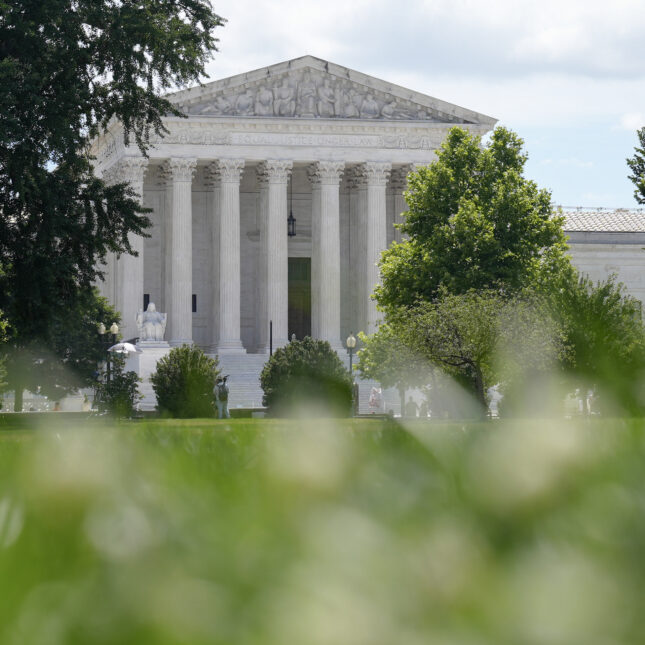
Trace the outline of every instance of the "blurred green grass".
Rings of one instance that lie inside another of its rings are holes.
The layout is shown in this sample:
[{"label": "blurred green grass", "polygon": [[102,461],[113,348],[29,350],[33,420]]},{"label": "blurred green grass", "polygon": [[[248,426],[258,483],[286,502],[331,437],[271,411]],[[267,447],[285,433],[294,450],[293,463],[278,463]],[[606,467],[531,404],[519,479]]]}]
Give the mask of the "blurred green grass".
[{"label": "blurred green grass", "polygon": [[397,423],[377,420],[195,420],[53,425],[45,416],[48,427],[0,432],[0,643],[15,644],[293,644],[580,644],[641,643],[644,639],[643,591],[645,585],[645,424],[639,420],[536,421],[471,424]]}]

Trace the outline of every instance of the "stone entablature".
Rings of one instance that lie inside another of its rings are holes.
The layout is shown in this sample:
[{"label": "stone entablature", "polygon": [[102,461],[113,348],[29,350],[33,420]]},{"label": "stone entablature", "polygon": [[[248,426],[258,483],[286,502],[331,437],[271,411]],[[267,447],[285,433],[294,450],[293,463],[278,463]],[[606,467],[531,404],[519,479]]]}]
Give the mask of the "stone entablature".
[{"label": "stone entablature", "polygon": [[[295,161],[314,161],[322,148],[331,157],[339,157],[351,161],[390,159],[397,163],[427,163],[434,158],[434,151],[440,146],[452,124],[432,124],[422,127],[402,122],[393,126],[375,125],[349,125],[338,122],[326,123],[285,123],[275,119],[252,123],[232,120],[216,122],[190,118],[190,120],[168,119],[163,121],[170,132],[163,138],[151,136],[152,146],[149,153],[151,159],[164,159],[176,153],[201,159],[212,159],[216,150],[221,150],[221,154],[241,156],[258,162],[270,156],[279,156],[277,149],[287,149]],[[125,156],[139,156],[135,146],[124,147],[121,127],[116,124],[96,141],[93,152],[97,159],[97,172],[110,167],[116,160]],[[479,123],[461,126],[478,135],[484,135],[490,128]]]}]

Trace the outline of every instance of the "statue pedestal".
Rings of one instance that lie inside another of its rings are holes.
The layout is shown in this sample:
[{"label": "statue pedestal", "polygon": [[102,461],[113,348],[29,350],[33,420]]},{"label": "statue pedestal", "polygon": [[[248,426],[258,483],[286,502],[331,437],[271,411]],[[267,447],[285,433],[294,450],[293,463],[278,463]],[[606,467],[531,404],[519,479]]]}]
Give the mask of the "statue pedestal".
[{"label": "statue pedestal", "polygon": [[143,351],[140,353],[133,353],[129,354],[126,360],[125,367],[125,371],[134,371],[142,381],[139,385],[139,390],[143,397],[138,406],[141,411],[153,411],[156,407],[156,397],[150,381],[150,375],[156,371],[157,362],[170,352],[170,347],[166,341],[144,341],[137,343],[137,347]]}]

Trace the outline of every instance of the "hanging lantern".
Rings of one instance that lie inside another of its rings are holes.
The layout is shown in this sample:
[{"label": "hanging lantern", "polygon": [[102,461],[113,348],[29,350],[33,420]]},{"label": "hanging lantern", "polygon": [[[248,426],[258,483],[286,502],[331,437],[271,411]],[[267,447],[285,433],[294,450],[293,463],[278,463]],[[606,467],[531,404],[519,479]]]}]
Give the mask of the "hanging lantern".
[{"label": "hanging lantern", "polygon": [[293,238],[296,234],[296,220],[293,215],[292,202],[292,184],[293,180],[291,177],[290,184],[290,204],[289,215],[287,219],[288,229],[288,236]]}]

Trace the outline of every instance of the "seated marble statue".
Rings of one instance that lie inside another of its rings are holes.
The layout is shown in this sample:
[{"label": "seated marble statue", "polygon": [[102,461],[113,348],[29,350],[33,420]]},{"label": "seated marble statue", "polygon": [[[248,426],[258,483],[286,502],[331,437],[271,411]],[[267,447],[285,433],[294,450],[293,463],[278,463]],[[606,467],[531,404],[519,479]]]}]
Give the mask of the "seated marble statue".
[{"label": "seated marble statue", "polygon": [[139,341],[163,341],[166,326],[167,314],[156,311],[155,303],[149,303],[146,312],[139,311],[136,318],[139,335]]}]

